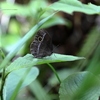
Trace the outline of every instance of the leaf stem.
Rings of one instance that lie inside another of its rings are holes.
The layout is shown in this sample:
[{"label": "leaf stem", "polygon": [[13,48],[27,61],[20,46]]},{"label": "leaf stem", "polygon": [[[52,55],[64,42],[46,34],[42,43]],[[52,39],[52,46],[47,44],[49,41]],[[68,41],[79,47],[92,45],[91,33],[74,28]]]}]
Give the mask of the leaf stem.
[{"label": "leaf stem", "polygon": [[52,65],[48,63],[46,64],[52,69],[56,76],[59,82],[60,84],[61,82],[61,81],[56,71]]}]

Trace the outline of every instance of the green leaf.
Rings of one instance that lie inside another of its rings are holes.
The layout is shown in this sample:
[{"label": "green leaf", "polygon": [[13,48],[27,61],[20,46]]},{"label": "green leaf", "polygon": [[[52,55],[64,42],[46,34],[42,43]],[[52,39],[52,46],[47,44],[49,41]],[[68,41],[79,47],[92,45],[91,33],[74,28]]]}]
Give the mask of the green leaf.
[{"label": "green leaf", "polygon": [[[3,96],[4,100],[10,100],[10,99],[18,84],[21,79],[23,79],[23,75],[24,75],[28,68],[23,68],[13,71],[9,74],[7,76],[5,80],[5,82],[3,90]],[[35,67],[31,68],[31,69],[28,74],[25,78],[20,88],[21,89],[28,85],[33,81],[35,80],[39,73],[38,69]]]},{"label": "green leaf", "polygon": [[[33,61],[35,60],[36,62],[35,62],[36,64],[44,64],[44,63],[64,62],[64,61],[74,61],[75,60],[85,59],[84,57],[76,57],[76,56],[71,56],[71,55],[62,55],[62,54],[56,54],[56,53],[53,53],[51,56],[48,56],[41,59],[37,59],[36,57]],[[37,61],[36,60],[37,60]]]},{"label": "green leaf", "polygon": [[97,6],[93,4],[89,3],[88,5],[86,4],[82,4],[80,1],[76,0],[61,0],[57,2],[56,2],[47,8],[49,8],[55,10],[63,11],[67,13],[71,14],[75,11],[78,12],[82,12],[88,14],[100,14],[100,6]]},{"label": "green leaf", "polygon": [[61,62],[68,61],[72,61],[76,60],[85,59],[84,57],[79,57],[68,55],[63,55],[54,53],[50,56],[48,56],[41,59],[36,58],[35,59],[33,55],[29,54],[25,55],[27,56],[21,57],[20,57],[10,64],[6,69],[6,73],[8,73],[14,70],[27,67],[30,66],[38,65],[48,63]]},{"label": "green leaf", "polygon": [[35,62],[32,62],[33,57],[28,55],[25,55],[27,56],[16,58],[18,59],[14,60],[15,61],[11,63],[6,69],[6,74],[10,73],[12,71],[17,70],[21,68],[26,68],[31,67],[36,64],[33,63]]},{"label": "green leaf", "polygon": [[97,77],[93,74],[89,72],[78,72],[80,73],[76,73],[69,76],[63,81],[62,82],[60,86],[59,95],[60,93],[60,100],[97,100],[99,99],[100,91],[100,82],[98,77]]}]

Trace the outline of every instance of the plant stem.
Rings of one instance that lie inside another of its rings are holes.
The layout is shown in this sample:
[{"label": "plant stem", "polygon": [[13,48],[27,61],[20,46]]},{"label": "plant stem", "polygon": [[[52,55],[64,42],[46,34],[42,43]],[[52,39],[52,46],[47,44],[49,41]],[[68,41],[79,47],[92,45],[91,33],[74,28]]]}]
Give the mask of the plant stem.
[{"label": "plant stem", "polygon": [[46,64],[52,69],[56,76],[59,82],[60,84],[61,82],[61,81],[56,71],[52,65],[48,63]]}]

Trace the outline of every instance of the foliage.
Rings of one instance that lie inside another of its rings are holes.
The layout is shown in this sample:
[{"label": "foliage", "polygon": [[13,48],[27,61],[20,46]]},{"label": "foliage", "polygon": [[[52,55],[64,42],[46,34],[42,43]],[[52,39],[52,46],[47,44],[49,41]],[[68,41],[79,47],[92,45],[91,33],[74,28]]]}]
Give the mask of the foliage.
[{"label": "foliage", "polygon": [[[4,2],[1,3],[2,12],[7,15],[11,16],[15,16],[20,15],[25,17],[34,16],[33,21],[34,19],[34,24],[32,25],[33,27],[24,35],[22,39],[20,39],[20,37],[16,38],[16,40],[12,37],[19,36],[15,29],[15,31],[11,30],[9,30],[10,34],[9,36],[5,35],[3,39],[8,40],[12,38],[11,43],[13,42],[14,46],[10,49],[12,50],[8,50],[9,54],[5,56],[5,54],[1,49],[0,52],[2,61],[0,67],[2,73],[1,86],[1,92],[2,92],[1,96],[1,100],[14,100],[16,97],[19,91],[20,90],[25,87],[31,83],[35,80],[29,87],[31,90],[35,95],[38,100],[41,100],[41,96],[43,100],[52,100],[52,95],[51,97],[49,93],[47,96],[47,92],[40,84],[36,79],[39,74],[39,69],[35,67],[36,65],[47,64],[52,69],[58,80],[56,83],[55,78],[52,76],[48,81],[48,85],[51,85],[50,84],[54,86],[59,83],[60,85],[59,90],[59,94],[60,100],[98,100],[98,99],[100,95],[100,86],[99,73],[100,67],[99,69],[100,64],[98,60],[99,56],[98,53],[100,49],[99,50],[100,46],[95,53],[95,56],[91,59],[92,63],[93,64],[89,63],[88,67],[86,70],[88,71],[80,72],[76,73],[77,71],[81,71],[84,65],[86,65],[87,61],[86,59],[84,60],[79,61],[79,63],[71,70],[65,70],[61,72],[57,72],[54,68],[50,63],[61,62],[71,61],[83,59],[86,57],[88,60],[88,55],[92,53],[93,51],[90,52],[90,48],[89,50],[86,49],[89,45],[91,41],[89,41],[95,37],[95,39],[92,44],[91,47],[95,47],[94,46],[97,42],[97,41],[100,36],[98,32],[97,33],[96,31],[97,35],[94,35],[95,32],[92,31],[89,37],[89,38],[84,46],[83,51],[80,50],[79,56],[84,56],[84,57],[71,56],[67,55],[56,54],[54,53],[50,56],[49,57],[45,57],[41,59],[34,58],[34,56],[30,54],[28,54],[22,57],[20,57],[13,62],[10,60],[14,57],[24,44],[28,44],[27,43],[32,36],[41,28],[45,28],[58,24],[69,25],[70,27],[70,22],[65,22],[65,19],[60,16],[55,14],[61,11],[71,14],[75,11],[78,12],[82,12],[86,14],[100,14],[100,7],[90,3],[88,4],[84,4],[77,0],[61,0],[52,4],[51,5],[47,7],[48,2],[46,1],[38,1],[34,0],[36,1],[32,1],[27,5],[21,6],[23,5],[14,4],[14,5],[10,3]],[[98,63],[96,67],[96,69],[94,69],[94,64],[95,66],[97,62]],[[38,95],[38,94],[40,90],[42,94]],[[8,8],[5,8],[9,6],[9,10],[5,10]],[[54,80],[53,82],[55,82],[54,85],[51,80]],[[2,48],[6,48],[5,47],[1,45]],[[78,68],[81,64],[80,70]],[[41,4],[41,7],[37,5]],[[22,33],[21,29],[19,32]],[[18,43],[15,45],[16,41]],[[71,73],[68,74],[67,71]],[[19,27],[16,28],[19,29]],[[17,26],[19,25],[18,23]],[[11,32],[13,31],[14,33]],[[4,40],[3,43],[5,42]]]}]

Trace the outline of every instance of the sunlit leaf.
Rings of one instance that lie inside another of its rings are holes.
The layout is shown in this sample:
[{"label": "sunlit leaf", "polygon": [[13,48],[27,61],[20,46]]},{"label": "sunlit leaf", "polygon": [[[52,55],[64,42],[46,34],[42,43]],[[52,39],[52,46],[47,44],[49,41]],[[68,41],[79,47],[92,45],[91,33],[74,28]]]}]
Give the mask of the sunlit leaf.
[{"label": "sunlit leaf", "polygon": [[50,56],[48,56],[41,59],[36,58],[35,59],[33,55],[29,54],[25,55],[27,56],[21,57],[20,57],[9,65],[6,70],[7,73],[12,71],[13,70],[14,70],[27,67],[27,66],[31,66],[43,64],[50,63],[58,62],[71,61],[83,59],[86,59],[83,57],[79,57],[68,55],[63,55],[54,53]]},{"label": "sunlit leaf", "polygon": [[59,1],[54,3],[50,6],[49,7],[49,8],[60,11],[63,11],[67,13],[71,14],[76,11],[77,12],[82,12],[88,14],[100,14],[100,6],[96,6],[96,5],[90,3],[88,4],[84,4],[77,0],[61,0]]}]

